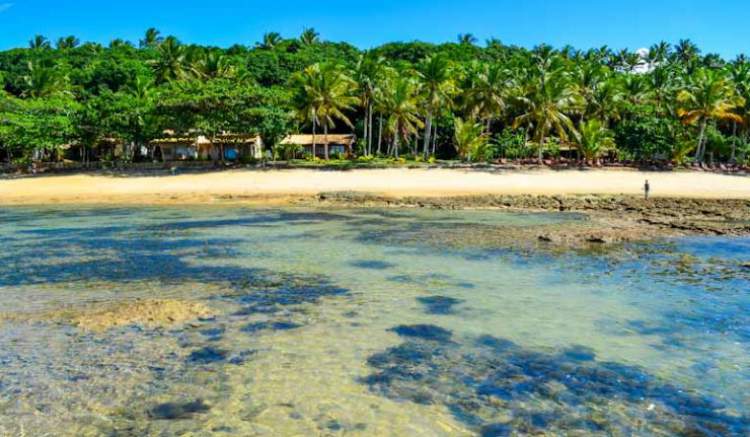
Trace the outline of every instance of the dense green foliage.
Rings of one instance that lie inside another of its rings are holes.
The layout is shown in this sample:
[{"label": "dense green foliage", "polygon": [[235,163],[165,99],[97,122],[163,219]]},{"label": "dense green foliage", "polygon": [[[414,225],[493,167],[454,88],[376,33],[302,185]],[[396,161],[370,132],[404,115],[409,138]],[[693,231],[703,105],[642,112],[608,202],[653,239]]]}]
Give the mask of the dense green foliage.
[{"label": "dense green foliage", "polygon": [[[80,159],[106,159],[102,143],[127,144],[129,152],[119,159],[149,159],[148,144],[168,130],[177,135],[217,135],[223,132],[261,134],[268,145],[275,146],[283,135],[297,131],[318,134],[355,132],[359,138],[357,154],[490,160],[496,158],[542,158],[566,151],[586,162],[614,159],[675,162],[747,162],[750,127],[750,63],[742,56],[730,63],[713,54],[704,55],[689,41],[655,44],[647,54],[601,48],[584,52],[568,47],[557,50],[545,45],[530,49],[504,45],[495,39],[480,47],[471,35],[461,35],[457,44],[392,43],[364,52],[348,44],[324,42],[312,28],[293,40],[271,32],[253,47],[236,45],[226,49],[183,44],[174,37],[162,37],[156,29],[149,29],[138,45],[116,39],[107,47],[92,43],[81,44],[76,37],[61,38],[54,45],[40,35],[31,40],[28,48],[0,52],[0,159],[20,162],[60,158],[65,145],[79,145]],[[292,157],[299,152],[280,145],[274,152],[277,157]]]}]

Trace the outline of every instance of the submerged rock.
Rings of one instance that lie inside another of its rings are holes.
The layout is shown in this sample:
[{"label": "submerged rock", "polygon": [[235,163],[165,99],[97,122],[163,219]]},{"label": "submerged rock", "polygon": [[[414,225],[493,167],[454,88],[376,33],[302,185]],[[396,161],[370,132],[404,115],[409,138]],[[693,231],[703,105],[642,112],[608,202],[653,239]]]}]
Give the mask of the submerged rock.
[{"label": "submerged rock", "polygon": [[282,321],[267,321],[265,322],[257,322],[251,323],[242,328],[242,331],[248,333],[255,333],[260,331],[269,330],[281,331],[297,329],[303,326],[294,322]]},{"label": "submerged rock", "polygon": [[132,302],[99,306],[93,306],[80,312],[72,317],[72,322],[80,328],[91,331],[102,331],[121,326],[138,325],[150,328],[162,328],[181,324],[189,321],[211,316],[212,312],[209,308],[198,302],[175,300],[163,300],[149,299]]},{"label": "submerged rock", "polygon": [[391,263],[379,260],[357,260],[359,261],[354,261],[350,263],[353,266],[358,268],[376,270],[386,270],[395,267],[395,265]]},{"label": "submerged rock", "polygon": [[417,301],[424,305],[427,313],[437,315],[447,315],[456,313],[454,307],[464,302],[464,300],[443,296],[429,296],[427,297],[421,297],[417,298]]},{"label": "submerged rock", "polygon": [[361,380],[373,391],[393,399],[421,404],[442,403],[453,415],[483,436],[530,435],[745,435],[750,431],[750,417],[729,412],[721,403],[709,396],[683,389],[653,375],[641,367],[612,362],[597,361],[593,350],[583,346],[574,346],[555,353],[548,353],[526,348],[506,339],[484,336],[468,344],[432,341],[432,335],[420,335],[434,330],[411,327],[399,327],[406,338],[404,343],[373,355],[366,361],[375,371]]},{"label": "submerged rock", "polygon": [[148,411],[149,417],[156,420],[182,420],[191,418],[196,414],[210,412],[210,406],[199,398],[198,400],[186,402],[169,402],[157,405]]},{"label": "submerged rock", "polygon": [[452,336],[452,332],[443,328],[434,325],[424,324],[420,324],[416,325],[401,325],[389,330],[403,337],[408,337],[439,342],[449,342]]},{"label": "submerged rock", "polygon": [[225,361],[229,355],[229,352],[224,350],[212,347],[206,347],[192,352],[189,356],[187,360],[189,363],[198,364],[208,364],[212,363]]}]

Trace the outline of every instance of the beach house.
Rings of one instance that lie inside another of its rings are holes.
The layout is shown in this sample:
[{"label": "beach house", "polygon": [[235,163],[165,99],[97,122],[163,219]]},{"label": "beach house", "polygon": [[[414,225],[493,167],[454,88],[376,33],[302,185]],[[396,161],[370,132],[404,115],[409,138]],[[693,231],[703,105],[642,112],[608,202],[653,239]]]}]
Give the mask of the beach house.
[{"label": "beach house", "polygon": [[151,141],[151,145],[155,148],[156,156],[161,156],[162,161],[199,160],[218,160],[236,161],[262,158],[263,150],[263,142],[260,136],[244,134],[223,133],[210,139],[203,135],[195,137],[189,136],[184,137],[172,136]]},{"label": "beach house", "polygon": [[326,158],[326,147],[328,150],[328,157],[349,157],[353,155],[353,146],[357,137],[353,134],[333,134],[323,135],[296,134],[289,135],[280,141],[281,145],[299,146],[305,155],[314,156],[321,158]]}]

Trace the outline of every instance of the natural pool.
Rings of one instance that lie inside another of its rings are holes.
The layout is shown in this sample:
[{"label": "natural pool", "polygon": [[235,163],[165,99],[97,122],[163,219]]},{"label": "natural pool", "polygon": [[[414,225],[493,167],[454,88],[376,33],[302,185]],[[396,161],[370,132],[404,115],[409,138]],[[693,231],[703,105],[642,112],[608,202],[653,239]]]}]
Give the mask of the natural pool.
[{"label": "natural pool", "polygon": [[[2,208],[0,217],[0,435],[514,435],[749,435],[750,423],[750,272],[742,265],[750,259],[750,239],[693,238],[629,247],[611,254],[521,252],[479,244],[459,245],[463,233],[511,232],[519,227],[583,220],[580,216],[559,214],[515,214],[487,211],[259,209],[232,207],[119,208]],[[81,329],[64,317],[86,307],[138,298],[198,301],[213,312],[189,323],[166,327],[127,325],[96,331]]]}]

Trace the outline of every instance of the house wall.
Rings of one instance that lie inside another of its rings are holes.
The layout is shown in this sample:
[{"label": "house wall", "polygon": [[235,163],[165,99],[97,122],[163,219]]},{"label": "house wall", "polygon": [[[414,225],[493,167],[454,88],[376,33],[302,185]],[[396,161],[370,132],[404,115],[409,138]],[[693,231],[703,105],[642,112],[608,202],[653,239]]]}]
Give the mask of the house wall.
[{"label": "house wall", "polygon": [[194,146],[186,145],[159,145],[162,155],[162,159],[165,161],[182,160],[197,159],[198,155],[198,150]]},{"label": "house wall", "polygon": [[[329,144],[329,155],[342,154],[350,154],[349,146],[342,144]],[[317,144],[316,147],[316,156],[320,158],[325,158],[325,145]],[[312,145],[303,145],[304,153],[308,155],[312,155]]]}]

